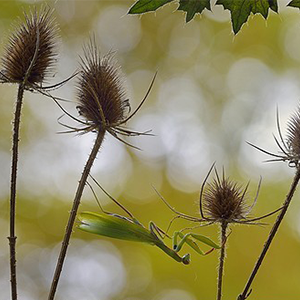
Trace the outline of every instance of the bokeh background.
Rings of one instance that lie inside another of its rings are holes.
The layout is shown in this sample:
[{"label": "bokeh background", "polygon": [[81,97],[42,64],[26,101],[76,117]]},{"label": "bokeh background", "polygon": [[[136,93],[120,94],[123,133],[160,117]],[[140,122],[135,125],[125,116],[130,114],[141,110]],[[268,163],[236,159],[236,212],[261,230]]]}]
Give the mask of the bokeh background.
[{"label": "bokeh background", "polygon": [[[59,56],[55,77],[49,79],[49,83],[57,82],[69,76],[77,68],[83,45],[94,35],[103,54],[115,50],[115,59],[122,68],[122,79],[133,109],[143,97],[156,71],[158,75],[148,100],[128,126],[133,129],[142,131],[151,129],[155,136],[131,138],[127,140],[143,150],[139,151],[127,147],[108,135],[91,172],[105,189],[118,199],[145,225],[151,220],[165,229],[173,215],[154,192],[153,184],[177,210],[197,216],[199,212],[198,202],[200,186],[210,166],[215,161],[220,172],[224,166],[227,175],[244,185],[250,180],[249,202],[255,197],[259,176],[263,177],[259,200],[252,214],[258,216],[280,207],[295,172],[284,163],[264,163],[268,157],[247,145],[248,141],[276,153],[278,149],[271,134],[276,132],[276,106],[279,110],[282,129],[285,133],[288,118],[298,106],[300,95],[300,10],[284,7],[289,1],[279,1],[280,14],[271,12],[267,22],[259,15],[250,17],[237,36],[232,35],[229,12],[213,5],[213,12],[206,11],[186,25],[183,12],[175,12],[178,4],[172,3],[157,11],[143,16],[130,16],[126,14],[133,1],[47,1],[52,7],[60,28]],[[62,113],[52,100],[26,92],[22,121],[18,183],[17,228],[17,241],[19,293],[20,299],[46,299],[71,204],[82,169],[90,151],[95,137],[92,133],[81,136],[73,134],[57,134],[65,129],[57,122]],[[181,253],[191,252],[193,262],[188,266],[177,263],[155,247],[94,236],[75,229],[60,283],[56,299],[188,300],[215,299],[216,287],[217,250],[207,257],[201,257],[187,247]],[[299,193],[296,193],[292,206],[253,285],[253,297],[260,299],[294,299],[299,293],[300,261],[299,257],[300,239]],[[8,199],[10,168],[11,123],[17,86],[3,84],[0,88],[0,166],[0,300],[9,299],[8,231]],[[241,291],[268,234],[270,226],[235,226],[229,239],[224,282],[224,299],[235,299]],[[39,6],[45,1],[6,1],[0,0],[1,55],[15,21],[34,5]],[[76,116],[76,80],[72,80],[54,94],[71,101],[62,104]],[[100,211],[91,192],[86,188],[80,210]],[[217,240],[219,231],[217,225],[194,230]],[[98,190],[98,196],[107,210],[122,213]],[[171,231],[189,226],[188,222],[178,221],[172,226]],[[65,116],[62,122],[73,123]],[[274,222],[272,216],[267,222]]]}]

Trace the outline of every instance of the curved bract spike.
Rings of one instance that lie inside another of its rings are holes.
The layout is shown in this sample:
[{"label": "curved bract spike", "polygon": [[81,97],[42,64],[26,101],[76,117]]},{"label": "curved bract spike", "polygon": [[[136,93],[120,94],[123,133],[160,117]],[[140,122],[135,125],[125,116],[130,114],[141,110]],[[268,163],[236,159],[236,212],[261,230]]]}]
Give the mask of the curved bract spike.
[{"label": "curved bract spike", "polygon": [[206,219],[208,219],[204,216],[203,209],[203,205],[202,200],[204,188],[207,181],[212,171],[215,167],[216,162],[214,162],[208,172],[201,186],[199,201],[200,212],[201,218]]},{"label": "curved bract spike", "polygon": [[204,220],[199,219],[199,218],[182,213],[178,211],[168,203],[166,199],[160,194],[156,188],[152,185],[152,187],[162,201],[166,204],[168,208],[176,214],[180,216],[182,218],[191,221],[200,222]]},{"label": "curved bract spike", "polygon": [[154,82],[156,78],[158,72],[155,72],[155,73],[148,89],[144,97],[138,106],[131,115],[126,118],[123,120],[118,124],[116,125],[120,125],[125,123],[131,119],[139,110],[142,106],[146,100],[154,84]]}]

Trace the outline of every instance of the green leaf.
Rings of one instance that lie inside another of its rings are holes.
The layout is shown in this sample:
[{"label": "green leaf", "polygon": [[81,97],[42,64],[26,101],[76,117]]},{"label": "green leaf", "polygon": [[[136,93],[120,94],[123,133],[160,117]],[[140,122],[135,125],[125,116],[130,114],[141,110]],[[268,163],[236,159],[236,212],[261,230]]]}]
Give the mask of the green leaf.
[{"label": "green leaf", "polygon": [[186,12],[186,22],[188,22],[193,19],[193,18],[196,13],[200,13],[200,15],[205,8],[209,10],[211,10],[210,5],[210,0],[180,0],[179,2],[179,6],[178,10],[181,10]]},{"label": "green leaf", "polygon": [[128,13],[131,14],[140,14],[152,11],[154,11],[160,7],[170,2],[175,1],[173,0],[139,0],[134,3],[134,4],[130,9]]},{"label": "green leaf", "polygon": [[287,6],[295,7],[300,9],[300,0],[292,0]]},{"label": "green leaf", "polygon": [[270,7],[273,11],[277,13],[278,11],[278,7],[277,0],[270,0],[268,1],[270,6]]},{"label": "green leaf", "polygon": [[218,0],[215,5],[223,5],[224,9],[230,10],[231,14],[232,25],[234,33],[237,34],[241,27],[247,20],[250,14],[251,13],[255,14],[259,13],[266,19],[268,16],[268,12],[269,8],[277,13],[278,7],[277,0]]}]

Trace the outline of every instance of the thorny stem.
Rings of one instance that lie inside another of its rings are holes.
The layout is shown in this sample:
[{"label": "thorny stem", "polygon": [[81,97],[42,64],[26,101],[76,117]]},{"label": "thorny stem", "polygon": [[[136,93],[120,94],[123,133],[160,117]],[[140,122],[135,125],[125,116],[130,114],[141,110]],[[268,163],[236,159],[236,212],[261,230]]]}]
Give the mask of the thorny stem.
[{"label": "thorny stem", "polygon": [[11,294],[12,300],[17,300],[17,290],[16,267],[16,241],[17,237],[15,235],[15,226],[16,204],[16,193],[17,171],[18,158],[19,138],[20,125],[21,111],[22,107],[25,84],[21,83],[19,86],[16,105],[13,126],[13,135],[12,156],[11,177],[10,200],[10,236],[8,237],[10,250],[10,274],[11,290]]},{"label": "thorny stem", "polygon": [[12,300],[17,300],[17,289],[16,266],[16,245],[15,226],[16,204],[16,194],[17,172],[18,159],[19,141],[20,122],[24,91],[29,77],[33,68],[33,67],[36,62],[38,54],[40,39],[39,28],[37,28],[36,44],[35,51],[29,66],[24,76],[23,81],[19,85],[16,106],[13,125],[13,133],[12,156],[11,178],[10,201],[10,236],[8,237],[10,250],[10,270],[11,292]]},{"label": "thorny stem", "polygon": [[224,266],[226,251],[226,232],[228,225],[229,224],[225,221],[222,221],[221,226],[221,247],[219,259],[218,273],[218,277],[217,296],[217,300],[221,300],[222,296],[222,284],[223,278]]},{"label": "thorny stem", "polygon": [[104,139],[105,131],[99,131],[94,145],[89,157],[87,161],[80,179],[78,186],[73,203],[72,210],[71,210],[62,245],[58,259],[49,294],[48,300],[53,300],[57,289],[57,287],[62,270],[68,247],[70,238],[72,233],[73,226],[75,221],[82,194],[91,168],[99,150]]},{"label": "thorny stem", "polygon": [[289,192],[286,197],[286,199],[283,205],[283,208],[277,218],[271,230],[267,240],[265,243],[261,253],[257,261],[247,282],[243,292],[239,295],[237,299],[240,300],[244,300],[249,296],[251,292],[250,288],[253,281],[259,269],[268,250],[273,240],[286,213],[290,204],[300,179],[300,168],[298,165],[297,170],[290,188]]}]

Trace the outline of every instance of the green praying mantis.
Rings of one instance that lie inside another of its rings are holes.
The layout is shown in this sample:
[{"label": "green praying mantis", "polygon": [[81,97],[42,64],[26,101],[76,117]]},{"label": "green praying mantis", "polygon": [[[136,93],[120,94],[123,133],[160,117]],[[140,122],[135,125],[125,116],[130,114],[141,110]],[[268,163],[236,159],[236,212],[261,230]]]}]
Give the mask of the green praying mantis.
[{"label": "green praying mantis", "polygon": [[[102,212],[102,214],[91,212],[83,212],[78,215],[79,222],[76,226],[81,230],[99,235],[117,239],[145,243],[156,246],[159,248],[176,261],[185,264],[190,264],[190,254],[186,254],[181,257],[178,253],[185,243],[201,255],[206,255],[210,253],[215,249],[220,249],[220,246],[207,237],[199,234],[189,233],[184,234],[180,231],[174,232],[172,239],[173,243],[173,249],[169,248],[163,241],[164,237],[172,238],[152,221],[149,224],[149,229],[145,228],[125,207],[105,191],[97,181],[91,176],[93,180],[102,191],[118,206],[130,217],[127,217],[104,211],[91,185],[87,183],[91,189]],[[209,251],[205,252],[202,251],[194,240],[200,241],[202,243],[212,247]]]}]

